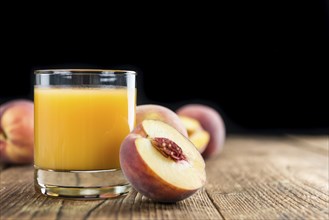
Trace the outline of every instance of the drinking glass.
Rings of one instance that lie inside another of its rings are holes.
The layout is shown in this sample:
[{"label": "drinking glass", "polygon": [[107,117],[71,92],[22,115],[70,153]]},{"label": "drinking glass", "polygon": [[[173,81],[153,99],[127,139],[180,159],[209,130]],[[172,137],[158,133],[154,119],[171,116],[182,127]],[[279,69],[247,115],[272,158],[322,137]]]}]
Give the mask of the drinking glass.
[{"label": "drinking glass", "polygon": [[36,191],[49,196],[76,198],[112,198],[126,194],[130,187],[120,168],[119,153],[121,143],[125,137],[133,128],[135,124],[136,94],[135,81],[136,75],[135,71],[117,70],[85,69],[51,69],[49,70],[35,70],[35,77],[34,100],[35,106],[35,146],[34,161],[35,173],[34,177]]}]

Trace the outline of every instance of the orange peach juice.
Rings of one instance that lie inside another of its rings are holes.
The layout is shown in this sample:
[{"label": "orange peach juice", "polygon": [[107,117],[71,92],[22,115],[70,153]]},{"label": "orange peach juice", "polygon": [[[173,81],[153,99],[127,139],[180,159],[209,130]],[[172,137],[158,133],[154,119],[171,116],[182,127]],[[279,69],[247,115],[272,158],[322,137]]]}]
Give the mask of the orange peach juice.
[{"label": "orange peach juice", "polygon": [[119,159],[119,151],[121,143],[125,136],[132,130],[135,123],[135,90],[131,91],[121,87],[83,88],[58,88],[54,87],[46,88],[40,88],[36,87],[34,100],[35,104],[35,164],[38,168],[54,170],[103,170],[120,168]]}]

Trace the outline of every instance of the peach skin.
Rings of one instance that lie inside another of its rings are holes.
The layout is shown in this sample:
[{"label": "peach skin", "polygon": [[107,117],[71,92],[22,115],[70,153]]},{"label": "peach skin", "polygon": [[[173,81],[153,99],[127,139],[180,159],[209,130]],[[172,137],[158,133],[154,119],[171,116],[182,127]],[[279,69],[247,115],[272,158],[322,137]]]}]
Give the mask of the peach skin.
[{"label": "peach skin", "polygon": [[34,107],[33,102],[26,100],[14,100],[3,104],[0,107],[0,161],[7,163],[20,164],[28,164],[33,162],[34,142]]},{"label": "peach skin", "polygon": [[169,203],[176,202],[187,198],[192,195],[206,183],[205,163],[201,155],[190,141],[173,127],[159,120],[143,120],[132,133],[127,136],[123,142],[120,149],[120,162],[122,171],[128,180],[136,190],[145,196],[155,201]]},{"label": "peach skin", "polygon": [[216,155],[222,151],[225,140],[225,133],[226,135],[225,125],[219,113],[214,109],[208,106],[200,104],[189,104],[184,106],[183,106],[176,111],[179,116],[189,117],[194,119],[198,121],[201,125],[203,129],[207,131],[210,135],[210,139],[208,144],[206,148],[202,153],[203,158],[208,158]]},{"label": "peach skin", "polygon": [[145,105],[141,105],[137,106],[136,111],[136,125],[140,124],[143,120],[148,119],[159,120],[164,122],[174,127],[175,128],[185,136],[188,137],[188,135],[184,125],[176,113],[171,110],[170,109],[163,106],[151,104],[147,104]]}]

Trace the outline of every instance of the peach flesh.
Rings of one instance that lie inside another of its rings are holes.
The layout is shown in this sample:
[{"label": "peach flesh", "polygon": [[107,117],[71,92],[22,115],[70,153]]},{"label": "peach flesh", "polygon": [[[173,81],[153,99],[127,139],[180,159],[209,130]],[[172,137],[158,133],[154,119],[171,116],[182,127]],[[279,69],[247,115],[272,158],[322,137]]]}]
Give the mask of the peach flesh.
[{"label": "peach flesh", "polygon": [[183,116],[179,116],[185,127],[188,133],[188,136],[190,140],[197,148],[200,153],[202,153],[206,148],[209,142],[210,138],[210,134],[202,128],[201,124],[196,120],[192,118]]},{"label": "peach flesh", "polygon": [[218,154],[222,151],[225,140],[225,126],[223,121],[220,115],[217,111],[210,107],[205,105],[199,104],[189,104],[180,108],[176,111],[178,115],[184,116],[186,117],[190,117],[197,120],[205,130],[209,132],[210,136],[210,140],[207,147],[203,152],[202,155],[204,158],[208,158],[214,156]]},{"label": "peach flesh", "polygon": [[[155,201],[164,202],[176,202],[185,199],[193,194],[205,184],[205,164],[203,158],[190,141],[175,129],[163,122],[152,120],[145,120],[140,126],[144,127],[134,131],[139,133],[130,133],[123,142],[120,151],[120,160],[121,168],[127,179],[138,192]],[[152,138],[161,137],[174,141],[182,150],[187,160],[175,161],[162,155],[152,144]],[[145,133],[138,132],[143,129]]]}]

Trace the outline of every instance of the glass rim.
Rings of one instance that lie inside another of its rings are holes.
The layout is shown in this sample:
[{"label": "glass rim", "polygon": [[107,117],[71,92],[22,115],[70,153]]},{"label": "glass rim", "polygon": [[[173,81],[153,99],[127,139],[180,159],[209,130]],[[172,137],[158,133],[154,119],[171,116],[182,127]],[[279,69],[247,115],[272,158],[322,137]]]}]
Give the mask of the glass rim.
[{"label": "glass rim", "polygon": [[130,70],[107,69],[36,69],[38,70],[34,70],[34,74],[37,75],[47,74],[48,75],[136,75],[138,74],[134,71]]}]

